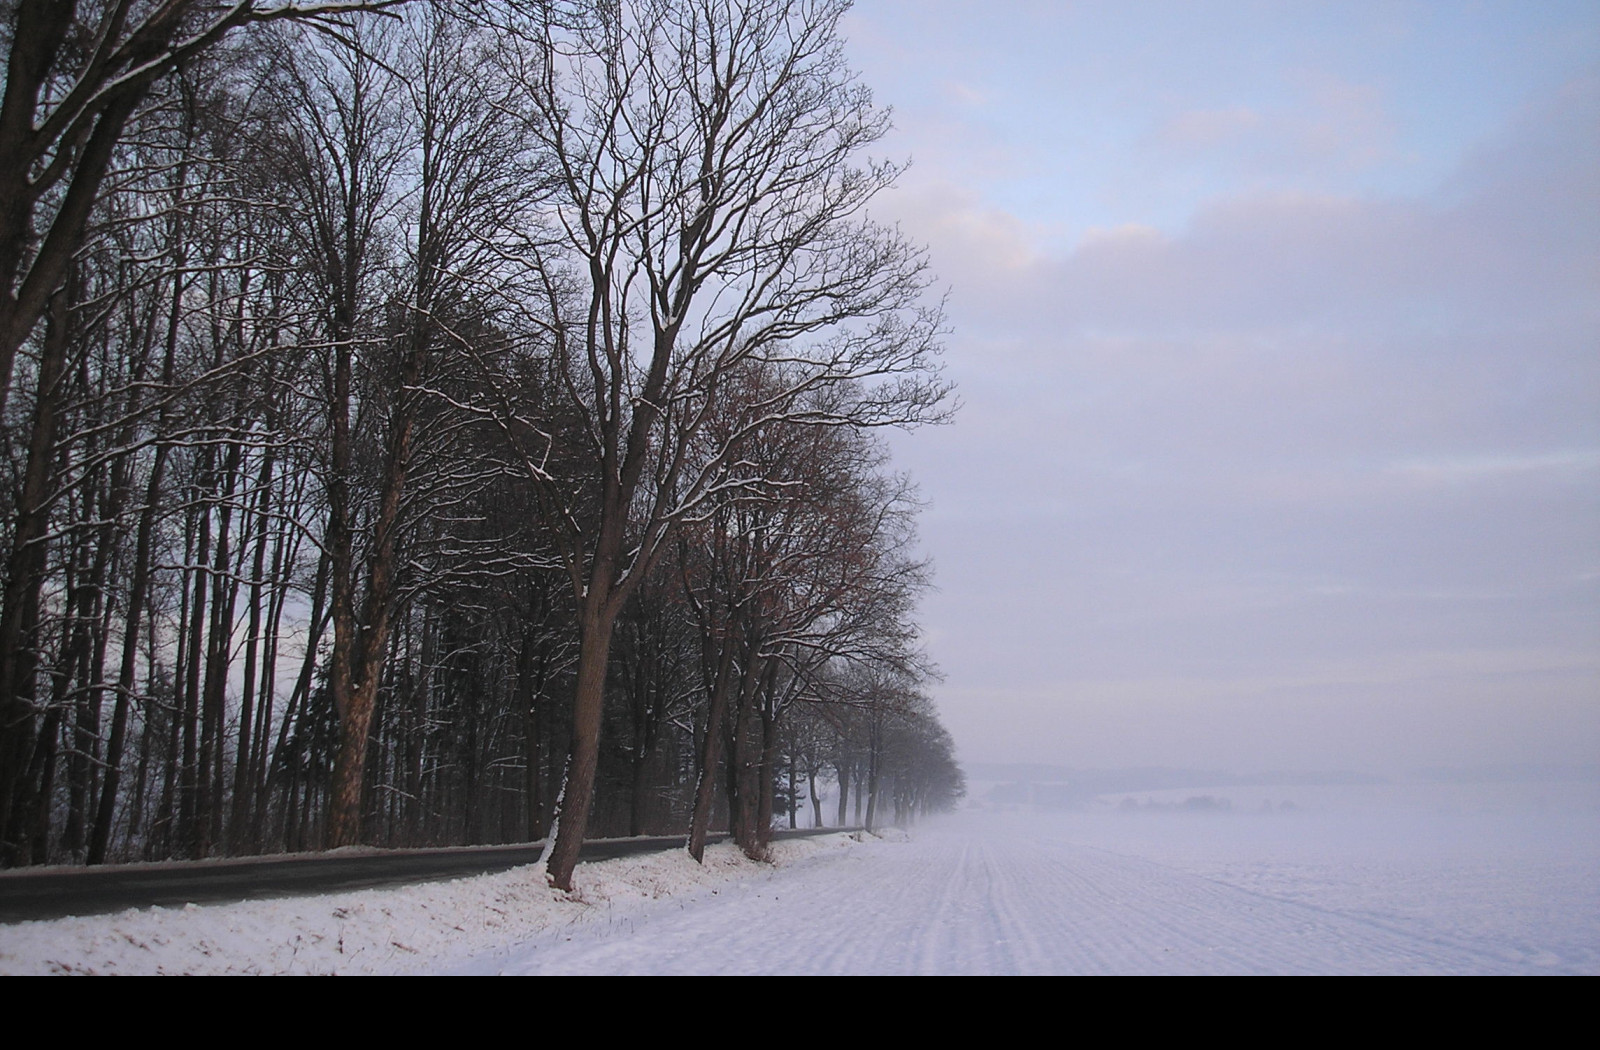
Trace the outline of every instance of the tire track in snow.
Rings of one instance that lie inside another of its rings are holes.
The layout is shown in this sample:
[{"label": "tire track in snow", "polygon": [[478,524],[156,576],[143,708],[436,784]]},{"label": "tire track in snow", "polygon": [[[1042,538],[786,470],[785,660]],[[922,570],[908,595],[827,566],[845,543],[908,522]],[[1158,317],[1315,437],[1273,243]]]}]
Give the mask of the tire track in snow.
[{"label": "tire track in snow", "polygon": [[931,972],[938,968],[940,960],[962,950],[952,934],[960,928],[955,919],[966,909],[968,898],[965,893],[966,869],[972,847],[972,843],[962,843],[942,883],[934,912],[927,925],[916,933],[917,944],[916,959],[918,972]]},{"label": "tire track in snow", "polygon": [[[1112,866],[1120,870],[1133,866],[1147,866],[1169,879],[1197,879],[1217,887],[1204,895],[1226,899],[1239,895],[1255,900],[1253,906],[1246,904],[1247,912],[1281,910],[1292,916],[1304,936],[1347,936],[1351,930],[1364,930],[1368,933],[1337,949],[1335,954],[1354,955],[1363,946],[1376,948],[1383,940],[1392,939],[1402,947],[1391,961],[1396,965],[1423,967],[1415,972],[1436,972],[1442,960],[1453,957],[1468,968],[1458,972],[1480,972],[1516,964],[1530,954],[1518,946],[1507,946],[1507,950],[1487,952],[1473,942],[1407,921],[1404,917],[1360,906],[1336,908],[1239,884],[1217,876],[1187,872],[1172,865],[1098,847],[1077,845],[1076,850],[1116,859]],[[1229,944],[1229,951],[1238,951],[1238,944]],[[1231,931],[1232,940],[1237,940],[1237,931]],[[1192,900],[1186,906],[1197,906]]]},{"label": "tire track in snow", "polygon": [[1026,828],[968,820],[920,832],[913,842],[855,845],[846,856],[821,856],[682,904],[630,919],[625,927],[575,931],[531,943],[513,952],[499,970],[508,973],[783,973],[788,974],[1063,973],[1482,973],[1518,969],[1504,954],[1440,936],[1438,930],[1386,917],[1278,897],[1142,858],[1057,839],[1033,839]]}]

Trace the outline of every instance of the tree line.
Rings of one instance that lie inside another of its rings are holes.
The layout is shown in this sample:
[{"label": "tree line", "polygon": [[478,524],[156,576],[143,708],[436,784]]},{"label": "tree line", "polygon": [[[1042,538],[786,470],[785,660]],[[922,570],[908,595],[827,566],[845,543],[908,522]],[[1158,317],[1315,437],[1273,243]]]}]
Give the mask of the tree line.
[{"label": "tree line", "polygon": [[928,571],[914,551],[915,490],[888,462],[880,430],[945,421],[953,403],[938,362],[943,322],[919,248],[865,212],[898,169],[866,154],[889,125],[841,57],[841,3],[819,0],[639,0],[627,3],[253,3],[0,1],[8,68],[0,125],[0,418],[5,460],[5,588],[0,615],[0,860],[7,865],[546,838],[551,882],[566,888],[584,835],[688,832],[691,853],[722,823],[752,856],[807,801],[822,824],[818,779],[837,784],[835,821],[899,819],[951,804],[963,790],[951,743],[921,689],[935,672],[918,647],[914,614]]}]

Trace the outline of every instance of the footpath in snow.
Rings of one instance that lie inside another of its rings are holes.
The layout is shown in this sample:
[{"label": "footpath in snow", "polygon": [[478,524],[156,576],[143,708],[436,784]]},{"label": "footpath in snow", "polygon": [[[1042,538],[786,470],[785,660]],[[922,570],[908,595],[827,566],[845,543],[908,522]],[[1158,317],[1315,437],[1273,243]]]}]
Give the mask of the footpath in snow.
[{"label": "footpath in snow", "polygon": [[1299,805],[1195,813],[1156,804],[1060,814],[970,812],[880,840],[854,841],[841,834],[777,844],[775,866],[752,864],[728,846],[713,848],[703,869],[680,852],[581,865],[572,897],[549,890],[535,868],[429,886],[0,927],[0,973],[77,972],[255,973],[686,974],[1146,974],[1600,974],[1600,833],[1592,806],[1554,813],[1529,808],[1398,806],[1380,798],[1364,808],[1304,797]]}]

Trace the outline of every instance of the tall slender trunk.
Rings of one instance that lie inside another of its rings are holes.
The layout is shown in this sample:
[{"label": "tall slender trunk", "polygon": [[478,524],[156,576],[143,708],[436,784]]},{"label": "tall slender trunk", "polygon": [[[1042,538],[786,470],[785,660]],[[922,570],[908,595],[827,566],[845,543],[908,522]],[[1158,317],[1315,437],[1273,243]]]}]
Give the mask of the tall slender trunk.
[{"label": "tall slender trunk", "polygon": [[[156,441],[137,532],[135,555],[123,632],[123,647],[110,737],[107,744],[106,769],[87,859],[90,865],[104,862],[110,839],[121,775],[120,765],[133,693],[138,651],[137,638],[149,591],[154,528],[170,444],[164,440]],[[166,309],[161,376],[162,388],[171,390],[174,382],[185,282],[181,264],[185,254],[183,231],[185,224],[184,209],[176,209],[169,235],[177,256],[172,278],[172,292]],[[173,402],[169,399],[162,403],[154,430],[159,437],[170,433]],[[138,793],[141,804],[144,785],[142,771],[148,766],[149,747],[141,748]],[[146,328],[145,345],[153,342],[153,329],[158,322],[160,310],[153,307]],[[177,181],[179,188],[187,184],[187,151],[177,170]]]},{"label": "tall slender trunk", "polygon": [[525,836],[527,841],[537,841],[542,835],[542,762],[540,706],[548,662],[543,652],[535,653],[534,631],[531,626],[524,626],[518,658],[518,705],[523,715],[525,776],[524,788],[526,813]]},{"label": "tall slender trunk", "polygon": [[723,733],[722,726],[725,716],[731,684],[735,641],[730,637],[723,639],[711,694],[706,725],[699,759],[690,832],[686,846],[689,853],[697,862],[702,861],[705,841],[709,828],[714,797],[716,769],[719,763]]},{"label": "tall slender trunk", "polygon": [[772,661],[758,657],[759,641],[750,639],[746,642],[734,730],[730,809],[731,832],[743,851],[754,860],[762,855],[762,835],[759,827],[761,802],[760,792],[762,742],[757,739],[759,725],[758,694]]},{"label": "tall slender trunk", "polygon": [[[370,720],[370,711],[353,711],[354,666],[358,627],[356,618],[351,487],[353,456],[350,430],[352,361],[348,325],[335,325],[336,339],[333,385],[331,458],[327,483],[328,513],[326,536],[331,589],[330,610],[333,638],[327,675],[328,689],[341,724],[343,738],[356,731],[364,733]],[[354,797],[333,804],[340,815],[340,805],[359,807],[359,780],[352,779],[352,765],[359,763],[364,752],[364,735],[361,746],[348,756],[342,739],[339,760],[345,767],[342,778],[335,772],[343,793]],[[358,835],[356,823],[336,814],[330,824],[330,846],[347,844],[337,839],[341,834]]]},{"label": "tall slender trunk", "polygon": [[121,780],[121,763],[138,660],[138,634],[148,592],[151,569],[154,524],[167,450],[166,443],[156,446],[151,473],[146,486],[145,503],[140,512],[127,608],[123,620],[123,643],[111,729],[106,752],[106,771],[97,808],[87,861],[90,865],[103,863],[109,847],[118,791]]},{"label": "tall slender trunk", "polygon": [[[263,456],[256,483],[259,494],[252,537],[247,530],[241,538],[246,545],[253,539],[253,551],[247,600],[247,625],[244,660],[244,674],[240,696],[239,726],[233,774],[233,794],[229,841],[229,849],[237,853],[242,842],[248,838],[253,804],[253,747],[255,743],[254,724],[258,661],[263,643],[263,614],[262,605],[268,541],[271,534],[270,493],[274,456],[270,448]],[[260,665],[260,674],[266,678],[267,667]]]},{"label": "tall slender trunk", "polygon": [[[80,546],[74,560],[79,562],[75,574],[76,608],[70,616],[69,644],[64,645],[57,667],[54,705],[73,710],[72,747],[68,756],[68,813],[60,845],[73,862],[82,862],[85,852],[89,801],[93,792],[99,757],[100,677],[95,673],[94,656],[99,638],[106,570],[112,545],[108,527],[103,526]],[[85,478],[83,517],[88,518],[98,510],[104,515],[107,507],[94,508],[93,482]]]},{"label": "tall slender trunk", "polygon": [[419,326],[412,334],[400,377],[376,516],[373,523],[374,541],[369,563],[368,582],[359,640],[348,666],[349,692],[340,713],[341,731],[332,787],[328,837],[331,848],[359,842],[365,765],[378,689],[381,683],[398,590],[400,510],[410,468],[416,423],[414,410],[415,388],[420,378],[423,333]]},{"label": "tall slender trunk", "polygon": [[788,757],[787,768],[788,789],[787,804],[788,827],[791,831],[797,828],[797,813],[798,807],[797,792],[798,782],[797,759],[792,749]]},{"label": "tall slender trunk", "polygon": [[870,743],[868,759],[867,804],[864,826],[869,833],[876,830],[875,819],[879,793],[883,728],[877,702],[874,701],[870,732]]},{"label": "tall slender trunk", "polygon": [[63,290],[52,297],[39,368],[38,392],[7,568],[3,605],[0,609],[0,828],[4,828],[4,841],[0,843],[0,865],[23,863],[24,840],[32,833],[18,807],[23,794],[31,794],[25,786],[35,745],[34,676],[37,664],[32,635],[36,627],[47,552],[45,537],[50,515],[49,491],[53,474],[61,385],[68,342],[68,294]]},{"label": "tall slender trunk", "polygon": [[632,683],[633,745],[632,749],[629,834],[636,837],[645,834],[650,801],[649,781],[650,763],[657,743],[659,723],[665,702],[662,692],[666,687],[659,663],[659,654],[652,640],[640,647],[644,650],[636,654],[638,667]]},{"label": "tall slender trunk", "polygon": [[[762,742],[758,772],[758,799],[755,834],[758,847],[764,852],[771,838],[775,807],[774,793],[777,781],[777,766],[779,747],[776,718],[772,716],[767,705],[763,703],[759,720],[762,730]],[[793,826],[793,807],[791,802],[790,811],[790,825]],[[775,671],[778,662],[774,660],[772,664]],[[791,790],[793,785],[792,768],[791,769]],[[773,672],[768,671],[769,680]]]},{"label": "tall slender trunk", "polygon": [[842,758],[835,767],[838,780],[839,794],[837,809],[837,825],[842,827],[847,825],[849,813],[848,808],[850,779],[852,774],[852,767],[848,761]]},{"label": "tall slender trunk", "polygon": [[276,583],[269,593],[269,609],[266,622],[260,686],[252,767],[249,780],[252,799],[248,842],[251,852],[261,852],[265,843],[265,820],[270,799],[270,757],[276,694],[276,675],[280,649],[282,617],[289,591],[284,581],[288,565],[293,564],[294,554],[288,536],[288,525],[278,527],[274,540],[272,578]]},{"label": "tall slender trunk", "polygon": [[230,442],[218,483],[219,498],[213,553],[208,579],[210,593],[205,652],[205,665],[200,698],[200,732],[196,782],[198,855],[208,857],[221,840],[223,819],[225,690],[231,661],[237,579],[232,562],[232,508],[238,482],[241,447],[237,440]]},{"label": "tall slender trunk", "polygon": [[[775,794],[778,783],[778,766],[781,750],[779,697],[777,691],[777,680],[783,664],[776,656],[768,659],[761,690],[760,718],[763,736],[760,769],[760,802],[758,808],[758,840],[764,855],[772,835],[775,812]],[[789,767],[789,826],[794,828],[794,770],[792,756]]]},{"label": "tall slender trunk", "polygon": [[[182,752],[178,800],[179,810],[178,824],[184,857],[194,858],[201,855],[203,833],[201,828],[206,816],[200,805],[201,784],[205,777],[199,763],[199,725],[207,600],[209,592],[207,585],[210,551],[210,514],[197,487],[195,491],[195,505],[190,514],[189,540],[186,544],[186,566],[192,579],[190,599],[181,631],[186,643],[180,659],[179,694],[182,701],[176,704],[181,722]],[[204,465],[212,450],[207,446],[202,452],[201,478],[209,474]]]},{"label": "tall slender trunk", "polygon": [[332,617],[328,604],[332,559],[325,549],[319,559],[306,644],[299,672],[279,724],[275,753],[286,757],[287,761],[274,763],[268,770],[263,794],[268,799],[281,787],[284,797],[282,812],[282,844],[284,849],[295,849],[298,832],[298,801],[304,772],[297,753],[289,749],[290,735],[308,706],[321,640]]}]

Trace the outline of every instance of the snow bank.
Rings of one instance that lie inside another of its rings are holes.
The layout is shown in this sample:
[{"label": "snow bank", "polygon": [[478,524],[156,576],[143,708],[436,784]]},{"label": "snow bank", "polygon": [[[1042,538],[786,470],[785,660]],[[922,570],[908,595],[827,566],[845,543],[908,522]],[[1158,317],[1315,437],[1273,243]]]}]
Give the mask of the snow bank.
[{"label": "snow bank", "polygon": [[439,968],[441,960],[460,959],[566,927],[581,928],[627,920],[668,900],[683,904],[730,882],[741,882],[813,856],[848,852],[855,844],[844,834],[780,840],[772,845],[770,866],[749,861],[731,843],[709,846],[702,866],[680,850],[578,865],[571,894],[550,889],[538,865],[490,875],[403,887],[208,906],[130,910],[120,914],[0,926],[0,975],[77,974],[392,974]]}]

